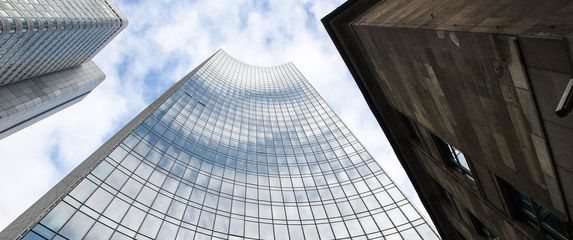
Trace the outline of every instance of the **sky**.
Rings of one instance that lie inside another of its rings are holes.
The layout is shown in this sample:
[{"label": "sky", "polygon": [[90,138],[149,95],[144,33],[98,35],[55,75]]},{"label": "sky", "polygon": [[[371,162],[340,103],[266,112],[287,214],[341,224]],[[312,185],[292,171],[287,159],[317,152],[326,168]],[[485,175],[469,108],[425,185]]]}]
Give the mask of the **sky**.
[{"label": "sky", "polygon": [[93,59],[106,74],[107,79],[82,101],[0,141],[0,229],[3,229],[24,211],[169,87],[219,49],[223,49],[232,56],[246,63],[267,66],[292,62],[312,84],[416,207],[429,219],[398,160],[345,65],[319,20],[345,1],[339,0],[267,0],[195,0],[191,1],[175,0],[114,0],[129,20],[129,26]]}]

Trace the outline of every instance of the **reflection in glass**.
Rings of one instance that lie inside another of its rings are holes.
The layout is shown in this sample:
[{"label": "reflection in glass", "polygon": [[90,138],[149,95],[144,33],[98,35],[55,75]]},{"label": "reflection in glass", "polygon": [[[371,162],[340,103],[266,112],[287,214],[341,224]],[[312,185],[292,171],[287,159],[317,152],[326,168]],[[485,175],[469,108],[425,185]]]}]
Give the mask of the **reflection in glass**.
[{"label": "reflection in glass", "polygon": [[291,64],[269,67],[260,67],[241,63],[220,51],[184,81],[145,115],[121,141],[114,145],[95,167],[69,194],[72,198],[65,198],[28,234],[26,238],[60,236],[123,239],[137,238],[166,239],[230,239],[234,238],[295,239],[371,238],[384,236],[400,239],[438,239],[433,231],[379,166],[297,69]]}]

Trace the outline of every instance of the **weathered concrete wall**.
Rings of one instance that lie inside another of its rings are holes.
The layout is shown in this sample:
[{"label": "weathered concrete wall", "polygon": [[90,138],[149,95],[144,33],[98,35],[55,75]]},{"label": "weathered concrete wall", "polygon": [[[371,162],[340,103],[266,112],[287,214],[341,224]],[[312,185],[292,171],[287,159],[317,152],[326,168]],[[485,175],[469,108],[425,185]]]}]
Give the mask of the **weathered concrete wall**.
[{"label": "weathered concrete wall", "polygon": [[[468,211],[504,239],[544,239],[541,232],[514,217],[510,210],[511,201],[503,195],[498,180],[503,180],[568,222],[569,232],[572,228],[570,220],[573,213],[573,192],[569,186],[573,181],[573,117],[557,118],[553,112],[572,73],[573,1],[497,0],[473,1],[469,0],[352,0],[324,18],[323,22],[397,154],[437,224],[445,239],[459,239],[451,227],[469,239],[479,239],[471,226]],[[423,127],[422,133],[435,135],[464,152],[468,157],[476,183],[468,182],[464,175],[447,166],[437,153],[432,138],[427,134],[419,147],[413,139],[402,136],[408,133],[400,124],[401,120],[394,111],[398,111]],[[427,183],[432,178],[454,196],[458,214],[454,214],[453,209],[442,207],[444,199]]]},{"label": "weathered concrete wall", "polygon": [[557,174],[560,180],[570,216],[573,214],[573,191],[570,186],[573,182],[573,114],[560,119],[554,112],[556,107],[567,84],[572,77],[571,70],[572,65],[570,53],[571,49],[570,45],[571,41],[564,39],[554,39],[520,38],[519,44],[530,81],[532,89],[547,138],[552,158],[557,170]]},{"label": "weathered concrete wall", "polygon": [[[507,181],[517,188],[564,215],[565,210],[556,178],[548,152],[535,106],[514,42],[511,38],[483,34],[389,28],[359,25],[354,28],[364,47],[373,50],[368,53],[378,75],[378,79],[393,106],[469,156],[470,163],[480,181],[489,181],[489,171]],[[488,169],[482,172],[480,168]]]},{"label": "weathered concrete wall", "polygon": [[554,0],[548,1],[522,0],[483,0],[479,1],[465,0],[384,0],[375,8],[366,15],[358,19],[353,24],[363,25],[362,24],[396,28],[408,28],[480,33],[490,33],[529,36],[549,37],[554,36],[559,37],[569,35],[573,30],[571,23],[573,19],[573,1],[558,1]]}]

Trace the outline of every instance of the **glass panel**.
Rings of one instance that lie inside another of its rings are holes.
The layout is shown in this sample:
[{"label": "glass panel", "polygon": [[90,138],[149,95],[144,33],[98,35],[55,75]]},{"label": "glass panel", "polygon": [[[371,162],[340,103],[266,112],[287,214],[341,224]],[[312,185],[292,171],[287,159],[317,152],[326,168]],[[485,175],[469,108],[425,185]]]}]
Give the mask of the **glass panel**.
[{"label": "glass panel", "polygon": [[120,189],[128,178],[128,176],[124,173],[118,169],[117,169],[111,173],[108,177],[105,182],[107,183],[115,189]]},{"label": "glass panel", "polygon": [[158,194],[154,202],[153,207],[156,210],[164,214],[166,213],[172,200],[172,199],[162,194]]},{"label": "glass panel", "polygon": [[466,159],[464,154],[458,151],[456,156],[458,160],[461,165],[461,167],[465,169],[466,171],[471,172],[470,169],[469,165]]},{"label": "glass panel", "polygon": [[94,210],[100,213],[104,210],[114,197],[114,196],[102,188],[98,188],[87,201],[86,204],[88,206]]},{"label": "glass panel", "polygon": [[129,207],[129,204],[122,200],[118,198],[115,198],[110,204],[109,206],[104,213],[105,216],[115,221],[116,222],[120,222],[124,215],[127,211]]},{"label": "glass panel", "polygon": [[229,229],[229,226],[230,218],[226,216],[218,215],[217,216],[215,222],[214,228],[215,230],[220,232],[227,233]]},{"label": "glass panel", "polygon": [[29,232],[29,233],[25,235],[22,239],[23,240],[44,240],[46,239],[41,236],[33,232]]},{"label": "glass panel", "polygon": [[408,229],[401,232],[399,233],[402,235],[403,239],[412,240],[422,240],[416,231],[412,228],[413,229]]},{"label": "glass panel", "polygon": [[34,232],[42,236],[43,237],[50,239],[55,236],[55,232],[43,226],[44,225],[37,224],[33,229]]},{"label": "glass panel", "polygon": [[121,223],[125,226],[128,227],[133,230],[136,231],[139,227],[144,218],[145,214],[144,212],[139,209],[135,207],[131,207],[125,216]]},{"label": "glass panel", "polygon": [[70,239],[81,239],[87,232],[95,221],[95,220],[81,212],[77,212],[66,224],[60,231],[59,234]]},{"label": "glass panel", "polygon": [[215,216],[214,214],[207,211],[202,211],[201,213],[200,220],[198,225],[201,227],[208,229],[212,229]]},{"label": "glass panel", "polygon": [[91,229],[85,237],[85,239],[96,240],[107,240],[112,235],[113,231],[114,230],[100,223],[96,223]]},{"label": "glass panel", "polygon": [[147,236],[151,238],[155,238],[161,226],[162,220],[152,215],[148,214],[143,222],[139,231],[138,232]]},{"label": "glass panel", "polygon": [[533,204],[531,201],[531,199],[527,196],[517,191],[519,204],[519,209],[523,214],[529,218],[535,218],[535,214]]},{"label": "glass panel", "polygon": [[307,240],[308,239],[319,239],[319,236],[315,226],[314,227],[314,224],[310,225],[303,225],[304,234]]},{"label": "glass panel", "polygon": [[289,225],[288,228],[289,228],[290,238],[293,239],[304,239],[304,235],[302,229],[300,225]]},{"label": "glass panel", "polygon": [[349,235],[346,228],[344,223],[340,222],[335,222],[337,223],[332,223],[332,227],[334,231],[336,238],[344,238],[349,237]]},{"label": "glass panel", "polygon": [[80,202],[84,202],[93,192],[97,187],[97,185],[87,179],[85,179],[77,185],[70,193],[70,195]]},{"label": "glass panel", "polygon": [[100,165],[93,170],[92,173],[94,175],[101,180],[104,180],[113,170],[114,169],[112,165],[110,165],[107,161],[103,161]]},{"label": "glass panel", "polygon": [[319,234],[322,240],[323,239],[334,239],[334,233],[333,233],[330,225],[328,224],[318,224],[317,226]]},{"label": "glass panel", "polygon": [[552,235],[556,235],[560,237],[558,238],[566,239],[567,233],[567,229],[566,231],[565,225],[562,220],[561,220],[546,209],[542,207],[539,207],[538,209],[540,221],[541,221],[542,227],[549,231]]},{"label": "glass panel", "polygon": [[240,219],[232,218],[231,220],[230,229],[230,233],[238,236],[242,236],[244,231],[244,220]]},{"label": "glass panel", "polygon": [[64,224],[73,214],[76,210],[71,206],[64,202],[60,202],[55,208],[50,211],[50,213],[45,216],[41,222],[44,225],[54,231],[58,231]]},{"label": "glass panel", "polygon": [[[421,225],[416,227],[417,231],[420,233],[421,237],[425,240],[437,240],[439,239],[433,231],[428,225]],[[498,240],[502,240],[500,239],[495,239]]]},{"label": "glass panel", "polygon": [[351,236],[359,236],[364,235],[364,233],[358,220],[349,220],[345,222],[347,227],[349,231]]},{"label": "glass panel", "polygon": [[258,238],[259,236],[258,231],[258,224],[255,222],[246,221],[245,224],[245,236],[247,237],[254,238]]},{"label": "glass panel", "polygon": [[178,227],[170,222],[164,221],[160,231],[157,237],[157,239],[166,240],[170,240],[174,239],[177,233],[177,231]]},{"label": "glass panel", "polygon": [[127,182],[123,187],[121,191],[123,193],[132,198],[135,198],[135,195],[136,197],[143,186],[143,184],[132,178],[127,181]]},{"label": "glass panel", "polygon": [[173,200],[170,206],[167,214],[172,217],[180,220],[183,216],[185,208],[186,205],[176,200]]},{"label": "glass panel", "polygon": [[372,217],[368,216],[365,216],[361,218],[360,217],[359,221],[362,226],[367,234],[372,233],[379,231],[377,226]]},{"label": "glass panel", "polygon": [[186,209],[183,220],[184,221],[191,224],[196,225],[198,221],[200,214],[200,210],[191,206],[188,206]]},{"label": "glass panel", "polygon": [[289,238],[289,234],[288,229],[286,225],[278,225],[278,224],[274,226],[275,236],[277,240],[288,240]]},{"label": "glass panel", "polygon": [[177,240],[182,240],[195,239],[194,237],[195,233],[192,231],[188,229],[182,228],[180,228],[177,235]]},{"label": "glass panel", "polygon": [[460,151],[454,147],[450,145],[447,146],[451,149],[450,150],[452,155],[452,158],[455,163],[460,169],[466,173],[471,177],[471,170],[468,163],[466,158],[464,154]]}]

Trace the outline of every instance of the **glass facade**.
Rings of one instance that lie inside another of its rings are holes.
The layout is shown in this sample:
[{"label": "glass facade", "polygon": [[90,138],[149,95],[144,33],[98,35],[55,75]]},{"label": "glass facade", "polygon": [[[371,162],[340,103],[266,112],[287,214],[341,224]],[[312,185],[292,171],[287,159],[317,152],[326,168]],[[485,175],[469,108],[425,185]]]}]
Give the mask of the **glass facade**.
[{"label": "glass facade", "polygon": [[126,19],[110,0],[70,0],[66,1],[54,0],[0,0],[0,47],[0,85],[3,85],[82,64],[90,59],[109,41],[127,25]]},{"label": "glass facade", "polygon": [[86,63],[60,71],[31,78],[4,86],[0,87],[0,140],[15,132],[20,130],[82,99],[105,79],[105,74],[91,60]]},{"label": "glass facade", "polygon": [[9,135],[77,102],[104,80],[106,76],[90,59],[123,29],[127,26],[127,20],[113,3],[109,0],[0,0],[0,139]]},{"label": "glass facade", "polygon": [[182,80],[176,87],[153,104],[132,122],[132,131],[120,131],[118,140],[109,149],[97,150],[105,152],[83,175],[74,179],[75,186],[66,194],[60,197],[31,225],[31,229],[20,236],[26,239],[296,239],[438,239],[437,235],[375,161],[302,75],[291,63],[267,68],[245,64],[234,59],[220,50],[215,55]]}]

